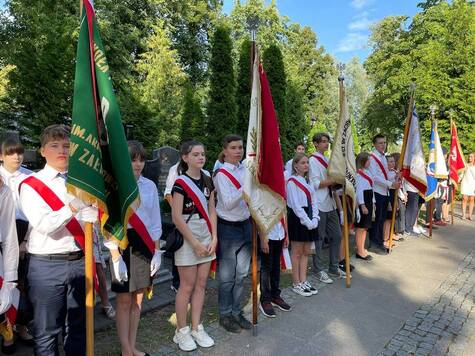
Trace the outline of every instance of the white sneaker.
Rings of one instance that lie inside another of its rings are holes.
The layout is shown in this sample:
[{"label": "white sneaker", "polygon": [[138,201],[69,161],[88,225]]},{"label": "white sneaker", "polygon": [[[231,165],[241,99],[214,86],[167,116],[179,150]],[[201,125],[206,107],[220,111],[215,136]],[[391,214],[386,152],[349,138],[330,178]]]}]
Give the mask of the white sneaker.
[{"label": "white sneaker", "polygon": [[[333,273],[332,271],[331,273],[329,272],[333,277],[339,278],[341,279],[346,278],[346,272],[341,270],[341,269],[338,268],[337,272]],[[350,280],[352,277],[350,273],[350,275]]]},{"label": "white sneaker", "polygon": [[421,234],[425,234],[427,231],[424,227],[420,226],[419,225],[419,230]]},{"label": "white sneaker", "polygon": [[313,294],[309,291],[311,290],[306,289],[300,282],[300,284],[294,285],[293,286],[292,290],[296,293],[302,296],[310,296]]},{"label": "white sneaker", "polygon": [[329,284],[333,283],[333,281],[328,275],[325,271],[321,271],[319,272],[318,273],[318,277],[319,281],[320,281],[324,283]]},{"label": "white sneaker", "polygon": [[304,287],[305,288],[310,291],[312,295],[316,295],[318,292],[318,290],[312,286],[311,285],[308,281],[303,282],[302,284]]},{"label": "white sneaker", "polygon": [[199,323],[197,330],[193,330],[191,331],[191,335],[196,342],[200,347],[206,348],[214,346],[215,342],[214,341],[207,333],[204,329],[203,325]]},{"label": "white sneaker", "polygon": [[192,336],[191,335],[190,328],[191,327],[187,326],[175,331],[175,336],[174,334],[173,340],[178,346],[182,351],[190,351],[194,350],[198,347],[197,346]]}]

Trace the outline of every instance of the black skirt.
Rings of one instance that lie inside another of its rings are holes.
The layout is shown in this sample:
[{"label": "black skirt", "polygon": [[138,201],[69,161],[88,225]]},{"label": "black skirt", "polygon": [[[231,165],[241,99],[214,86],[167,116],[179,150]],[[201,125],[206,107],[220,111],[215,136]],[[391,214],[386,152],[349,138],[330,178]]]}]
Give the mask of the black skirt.
[{"label": "black skirt", "polygon": [[[288,207],[287,211],[289,240],[299,242],[312,242],[317,240],[318,234],[317,229],[309,230],[306,226],[302,225],[298,216],[296,216],[292,209]],[[303,208],[308,215],[308,207],[303,207]]]},{"label": "black skirt", "polygon": [[150,269],[152,254],[136,231],[133,229],[127,229],[127,235],[129,243],[127,247],[122,253],[122,257],[127,267],[128,281],[122,282],[117,281],[113,272],[113,266],[112,259],[110,259],[110,264],[112,279],[111,290],[116,293],[127,293],[134,292],[138,290],[146,288],[152,285],[152,278],[150,275]]},{"label": "black skirt", "polygon": [[355,227],[358,228],[368,229],[371,228],[372,223],[373,207],[373,190],[364,190],[363,193],[364,199],[364,203],[368,211],[368,214],[363,214],[363,213],[360,206],[358,206],[359,211],[360,215],[360,221],[355,224]]}]

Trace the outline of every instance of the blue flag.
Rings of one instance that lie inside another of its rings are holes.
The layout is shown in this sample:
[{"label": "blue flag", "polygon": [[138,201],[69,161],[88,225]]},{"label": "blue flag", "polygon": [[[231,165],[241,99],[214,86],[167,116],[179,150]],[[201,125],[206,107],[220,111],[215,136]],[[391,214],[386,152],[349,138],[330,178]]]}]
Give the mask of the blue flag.
[{"label": "blue flag", "polygon": [[436,136],[436,123],[434,120],[432,123],[430,139],[429,146],[429,156],[426,173],[427,179],[427,190],[425,199],[428,201],[434,197],[437,191],[438,183],[437,179],[435,175],[436,169],[436,146],[435,142]]}]

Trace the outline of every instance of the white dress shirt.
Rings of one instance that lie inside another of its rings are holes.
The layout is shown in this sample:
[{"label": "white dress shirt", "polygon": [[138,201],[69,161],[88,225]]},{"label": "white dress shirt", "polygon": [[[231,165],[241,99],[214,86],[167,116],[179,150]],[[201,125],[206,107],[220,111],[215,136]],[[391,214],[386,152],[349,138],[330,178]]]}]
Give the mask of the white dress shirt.
[{"label": "white dress shirt", "polygon": [[301,224],[305,226],[309,229],[313,229],[317,227],[313,225],[316,219],[317,225],[319,218],[319,213],[317,198],[317,194],[312,184],[308,184],[304,177],[295,175],[291,177],[296,179],[304,186],[308,189],[311,195],[312,205],[312,209],[313,219],[311,220],[303,208],[304,207],[308,207],[308,203],[307,196],[302,189],[299,188],[292,180],[288,180],[286,187],[287,199],[287,206],[292,209],[295,214],[300,220]]},{"label": "white dress shirt", "polygon": [[0,168],[0,175],[3,179],[6,185],[10,188],[12,192],[15,205],[15,218],[26,221],[28,220],[22,211],[20,204],[19,197],[19,186],[22,181],[33,172],[25,168],[21,167],[16,171],[12,173],[5,169],[3,165]]},{"label": "white dress shirt", "polygon": [[[388,180],[386,180],[385,176],[381,169],[379,165],[371,155],[370,158],[370,165],[369,170],[374,180],[374,186],[373,188],[374,192],[385,196],[389,195],[389,189],[393,183],[389,179],[389,174],[388,176]],[[387,175],[389,172],[386,156],[378,151],[373,149],[373,154],[377,157],[383,166]]]},{"label": "white dress shirt", "polygon": [[[312,185],[316,192],[318,207],[320,211],[324,212],[328,212],[332,211],[336,209],[336,204],[330,193],[329,187],[320,188],[320,182],[327,179],[327,170],[315,157],[309,156],[309,178]],[[328,163],[328,159],[324,155],[319,152],[316,152],[312,155],[318,156]]]},{"label": "white dress shirt", "polygon": [[[373,188],[370,184],[366,178],[364,178],[358,171],[356,178],[356,186],[357,204],[360,205],[365,204],[364,197],[364,191],[367,190],[373,190]],[[373,184],[374,184],[374,180],[371,174],[368,170],[364,170],[364,172],[369,178],[373,180]],[[375,202],[374,196],[374,192],[373,195],[373,202]]]},{"label": "white dress shirt", "polygon": [[289,178],[292,173],[292,166],[293,158],[289,160],[288,160],[285,165],[285,171],[288,172],[289,172]]},{"label": "white dress shirt", "polygon": [[279,222],[275,224],[268,234],[268,238],[269,240],[278,241],[283,240],[285,237],[285,231],[284,227],[280,221]]},{"label": "white dress shirt", "polygon": [[[179,162],[174,165],[170,167],[167,177],[166,181],[166,185],[164,191],[164,197],[168,196],[166,195],[171,195],[173,186],[174,186],[175,181],[178,176],[177,168],[178,168],[180,162]],[[208,176],[210,176],[210,173],[206,170],[202,169],[202,172],[206,174]]]},{"label": "white dress shirt", "polygon": [[[162,234],[162,228],[160,211],[158,190],[152,181],[142,176],[141,175],[137,181],[140,197],[140,205],[135,212],[136,214],[141,220],[147,229],[153,241],[159,240]],[[132,228],[129,224],[127,228]]]},{"label": "white dress shirt", "polygon": [[214,178],[214,183],[217,194],[217,203],[216,210],[218,217],[227,221],[236,222],[244,221],[250,217],[250,213],[247,205],[243,198],[243,192],[242,188],[245,172],[245,166],[241,163],[235,165],[225,162],[222,168],[227,169],[238,181],[241,185],[241,189],[237,189],[235,186],[225,174],[221,173],[216,174]]},{"label": "white dress shirt", "polygon": [[[30,233],[27,245],[27,252],[34,254],[61,254],[79,251],[81,247],[76,244],[73,236],[65,226],[73,217],[73,213],[68,204],[75,198],[71,194],[67,193],[65,182],[65,175],[60,173],[49,165],[45,165],[43,169],[33,175],[40,180],[52,190],[65,205],[57,211],[53,211],[40,195],[32,188],[26,184],[21,185],[20,198],[20,203],[32,229]],[[80,214],[75,217],[84,229],[84,223],[80,218]]]},{"label": "white dress shirt", "polygon": [[0,258],[0,275],[5,281],[10,282],[18,279],[17,273],[19,256],[19,252],[14,210],[15,210],[15,205],[11,190],[4,184],[0,189],[0,243],[1,247]]}]

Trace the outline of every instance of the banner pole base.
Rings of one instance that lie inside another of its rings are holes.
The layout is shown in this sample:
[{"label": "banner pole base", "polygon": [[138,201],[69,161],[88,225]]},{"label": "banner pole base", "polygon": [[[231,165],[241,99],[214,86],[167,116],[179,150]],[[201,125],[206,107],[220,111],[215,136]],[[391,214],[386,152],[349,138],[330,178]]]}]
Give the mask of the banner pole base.
[{"label": "banner pole base", "polygon": [[258,325],[256,324],[254,325],[253,326],[252,330],[252,334],[255,338],[258,334]]}]

